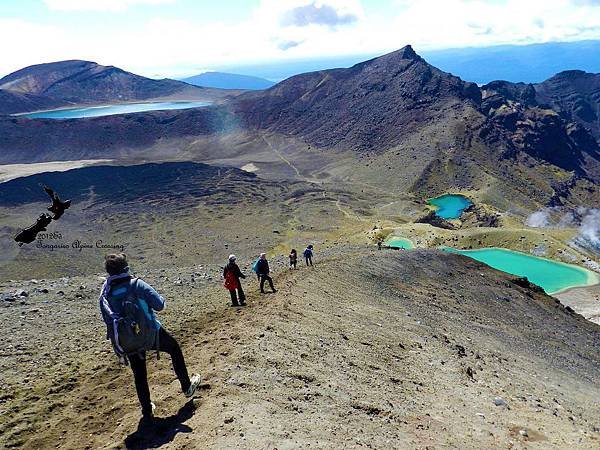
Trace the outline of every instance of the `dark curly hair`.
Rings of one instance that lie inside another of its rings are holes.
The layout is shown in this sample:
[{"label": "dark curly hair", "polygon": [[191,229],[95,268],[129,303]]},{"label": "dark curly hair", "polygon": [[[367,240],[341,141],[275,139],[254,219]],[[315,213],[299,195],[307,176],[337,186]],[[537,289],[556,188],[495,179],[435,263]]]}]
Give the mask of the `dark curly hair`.
[{"label": "dark curly hair", "polygon": [[105,269],[109,275],[117,275],[126,271],[127,271],[128,267],[127,256],[123,253],[116,254],[112,254],[106,255],[105,260]]}]

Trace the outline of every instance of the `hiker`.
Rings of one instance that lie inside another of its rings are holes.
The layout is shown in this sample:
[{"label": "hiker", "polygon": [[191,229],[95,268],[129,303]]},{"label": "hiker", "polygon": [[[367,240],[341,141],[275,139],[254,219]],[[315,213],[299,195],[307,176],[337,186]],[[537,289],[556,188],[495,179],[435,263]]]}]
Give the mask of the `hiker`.
[{"label": "hiker", "polygon": [[162,311],[165,306],[165,300],[148,284],[130,274],[126,254],[108,254],[105,259],[105,268],[109,276],[103,285],[99,301],[103,319],[107,326],[107,339],[111,340],[114,350],[122,363],[130,365],[133,372],[136,389],[142,411],[142,421],[148,424],[152,422],[155,405],[151,402],[146,369],[146,351],[153,350],[168,353],[172,360],[173,369],[180,383],[183,394],[188,398],[192,398],[200,383],[200,375],[194,374],[189,378],[183,355],[177,342],[162,326],[155,316],[155,311]]},{"label": "hiker", "polygon": [[382,250],[382,246],[383,242],[381,239],[378,239],[377,242],[378,250]]},{"label": "hiker", "polygon": [[[232,307],[245,306],[245,295],[241,286],[240,277],[245,279],[245,275],[241,271],[239,267],[236,263],[236,256],[232,254],[228,258],[228,263],[224,268],[223,275],[224,281],[225,279],[224,287],[229,290],[231,297]],[[238,301],[238,296],[239,298],[239,304]]]},{"label": "hiker", "polygon": [[296,249],[292,249],[289,255],[289,263],[290,269],[296,269],[297,267],[297,253]]},{"label": "hiker", "polygon": [[313,256],[313,247],[312,245],[308,245],[306,249],[304,250],[303,255],[305,259],[307,267],[308,265],[313,266],[312,258]]},{"label": "hiker", "polygon": [[260,278],[260,289],[261,293],[265,294],[264,287],[265,281],[268,281],[270,287],[273,293],[277,292],[274,287],[272,278],[269,275],[270,271],[268,262],[266,258],[266,254],[261,252],[257,266],[257,273]]}]

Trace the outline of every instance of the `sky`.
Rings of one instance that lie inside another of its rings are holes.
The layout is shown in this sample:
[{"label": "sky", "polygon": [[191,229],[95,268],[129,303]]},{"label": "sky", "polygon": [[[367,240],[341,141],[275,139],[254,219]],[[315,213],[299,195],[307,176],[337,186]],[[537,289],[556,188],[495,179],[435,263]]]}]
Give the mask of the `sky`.
[{"label": "sky", "polygon": [[187,76],[228,66],[349,55],[382,54],[410,44],[418,51],[503,44],[523,44],[600,39],[600,0],[130,0],[0,0],[0,76],[33,64],[70,59],[84,59],[115,66],[153,78]]}]

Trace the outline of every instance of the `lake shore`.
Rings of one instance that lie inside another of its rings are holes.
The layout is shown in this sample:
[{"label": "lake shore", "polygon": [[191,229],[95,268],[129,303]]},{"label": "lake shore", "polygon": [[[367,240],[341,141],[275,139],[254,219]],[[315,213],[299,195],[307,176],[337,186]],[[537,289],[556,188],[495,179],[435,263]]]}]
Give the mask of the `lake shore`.
[{"label": "lake shore", "polygon": [[591,286],[579,287],[568,289],[553,295],[557,298],[566,306],[570,307],[579,314],[580,314],[590,321],[600,325],[600,284],[596,284]]},{"label": "lake shore", "polygon": [[149,101],[105,104],[86,106],[73,106],[34,112],[19,113],[18,115],[33,119],[73,119],[99,117],[120,114],[127,114],[169,110],[179,110],[206,107],[210,106],[211,102],[201,101]]},{"label": "lake shore", "polygon": [[92,159],[88,160],[80,160],[58,161],[36,163],[10,164],[0,165],[0,183],[6,182],[15,179],[45,172],[62,172],[73,169],[94,165],[112,162],[114,160],[108,159]]}]

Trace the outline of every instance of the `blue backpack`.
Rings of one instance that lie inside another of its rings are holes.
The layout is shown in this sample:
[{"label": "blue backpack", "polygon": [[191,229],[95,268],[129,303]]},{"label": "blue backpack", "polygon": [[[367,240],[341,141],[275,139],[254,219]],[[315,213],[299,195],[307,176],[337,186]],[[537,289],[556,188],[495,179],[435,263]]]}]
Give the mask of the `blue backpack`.
[{"label": "blue backpack", "polygon": [[157,349],[157,358],[159,358],[159,330],[150,312],[147,302],[143,299],[137,298],[134,294],[137,286],[138,278],[131,279],[129,283],[115,286],[110,288],[107,295],[102,300],[105,309],[110,316],[111,323],[107,323],[109,336],[117,353],[121,355],[136,355],[144,356],[145,352],[152,349]]},{"label": "blue backpack", "polygon": [[252,266],[252,268],[253,272],[258,273],[258,264],[260,260],[260,258],[259,258],[255,260]]}]

